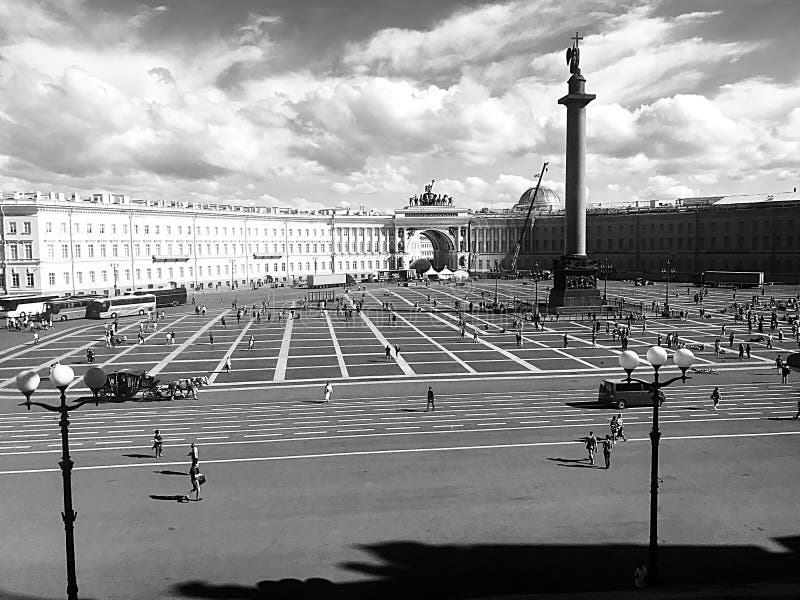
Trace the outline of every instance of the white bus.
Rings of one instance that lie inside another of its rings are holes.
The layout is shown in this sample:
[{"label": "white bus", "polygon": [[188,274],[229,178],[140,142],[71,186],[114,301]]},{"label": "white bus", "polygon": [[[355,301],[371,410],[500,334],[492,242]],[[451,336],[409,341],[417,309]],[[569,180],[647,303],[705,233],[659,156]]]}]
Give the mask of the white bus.
[{"label": "white bus", "polygon": [[154,295],[150,294],[143,295],[123,295],[106,299],[92,301],[86,308],[85,318],[96,319],[110,318],[115,319],[119,317],[137,315],[142,316],[150,313],[154,313],[156,309],[156,299]]},{"label": "white bus", "polygon": [[86,317],[86,308],[92,301],[106,299],[103,297],[95,295],[93,296],[75,296],[55,299],[48,302],[48,310],[53,320],[58,320],[65,321],[71,319],[81,319]]},{"label": "white bus", "polygon": [[43,295],[35,296],[20,296],[19,297],[7,296],[0,297],[0,318],[16,318],[33,317],[47,313],[47,303],[58,296],[54,295]]}]

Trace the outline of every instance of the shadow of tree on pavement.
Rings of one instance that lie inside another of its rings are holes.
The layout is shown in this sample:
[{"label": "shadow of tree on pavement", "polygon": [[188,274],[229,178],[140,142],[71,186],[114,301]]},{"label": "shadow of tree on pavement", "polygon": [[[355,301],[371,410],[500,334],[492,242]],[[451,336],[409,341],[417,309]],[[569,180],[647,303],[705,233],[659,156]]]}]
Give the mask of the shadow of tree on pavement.
[{"label": "shadow of tree on pavement", "polygon": [[[187,598],[246,600],[305,598],[316,600],[344,599],[353,600],[381,599],[498,597],[534,593],[599,592],[632,589],[633,573],[638,560],[647,558],[647,545],[597,544],[575,545],[504,545],[436,546],[406,540],[358,547],[374,558],[372,562],[351,562],[340,565],[344,569],[364,575],[364,580],[337,584],[320,578],[267,580],[251,584],[234,583],[216,584],[199,581],[189,581],[175,585],[171,592]],[[662,545],[659,553],[662,575],[662,589],[677,586],[714,586],[763,582],[800,583],[800,536],[776,538],[786,549],[786,553],[774,553],[757,546],[711,545]]]}]

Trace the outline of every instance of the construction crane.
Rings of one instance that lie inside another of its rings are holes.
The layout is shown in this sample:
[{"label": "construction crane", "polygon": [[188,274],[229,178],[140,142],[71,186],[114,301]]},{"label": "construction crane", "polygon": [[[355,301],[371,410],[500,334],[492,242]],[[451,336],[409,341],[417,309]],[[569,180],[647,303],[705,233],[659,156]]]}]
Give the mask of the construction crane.
[{"label": "construction crane", "polygon": [[510,268],[511,273],[516,273],[517,259],[528,229],[534,204],[541,182],[543,176],[547,169],[549,162],[544,162],[535,187],[534,193],[529,206],[527,214],[521,233],[519,240],[515,246]]}]

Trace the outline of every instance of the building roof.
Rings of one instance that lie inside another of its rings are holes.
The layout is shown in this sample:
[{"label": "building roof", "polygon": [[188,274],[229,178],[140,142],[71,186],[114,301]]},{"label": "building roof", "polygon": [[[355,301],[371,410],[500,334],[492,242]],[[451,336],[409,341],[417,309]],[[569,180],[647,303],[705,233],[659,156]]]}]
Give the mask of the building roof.
[{"label": "building roof", "polygon": [[550,210],[563,208],[564,204],[557,194],[551,189],[546,187],[540,186],[537,192],[535,187],[531,187],[524,192],[517,203],[512,208],[513,211],[527,211],[533,201],[533,210]]}]

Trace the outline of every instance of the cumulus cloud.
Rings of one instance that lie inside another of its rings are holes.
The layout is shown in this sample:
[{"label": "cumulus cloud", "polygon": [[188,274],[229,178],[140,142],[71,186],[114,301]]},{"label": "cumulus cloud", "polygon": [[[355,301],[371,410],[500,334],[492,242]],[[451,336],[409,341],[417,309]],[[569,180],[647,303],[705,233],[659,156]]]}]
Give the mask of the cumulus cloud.
[{"label": "cumulus cloud", "polygon": [[233,198],[279,188],[284,201],[310,206],[352,196],[373,206],[396,207],[431,177],[462,206],[511,206],[531,184],[531,164],[552,161],[546,184],[562,195],[565,110],[555,102],[565,91],[564,47],[575,26],[584,31],[581,66],[597,99],[587,109],[587,180],[593,200],[674,196],[727,191],[738,180],[752,176],[766,186],[775,180],[800,179],[800,81],[782,82],[736,70],[742,58],[761,50],[771,40],[722,40],[697,34],[721,15],[719,11],[694,12],[668,17],[651,2],[638,1],[621,6],[610,0],[577,0],[571,3],[519,0],[460,9],[420,29],[390,27],[372,32],[362,41],[346,44],[332,60],[279,71],[272,58],[288,51],[281,34],[290,24],[271,14],[246,13],[191,43],[161,38],[157,44],[144,41],[160,21],[175,16],[176,7],[131,5],[123,12],[95,11],[83,0],[63,2],[8,0],[0,4],[0,184],[4,189],[25,184],[82,188],[116,188],[129,193],[211,195],[228,188]]}]

